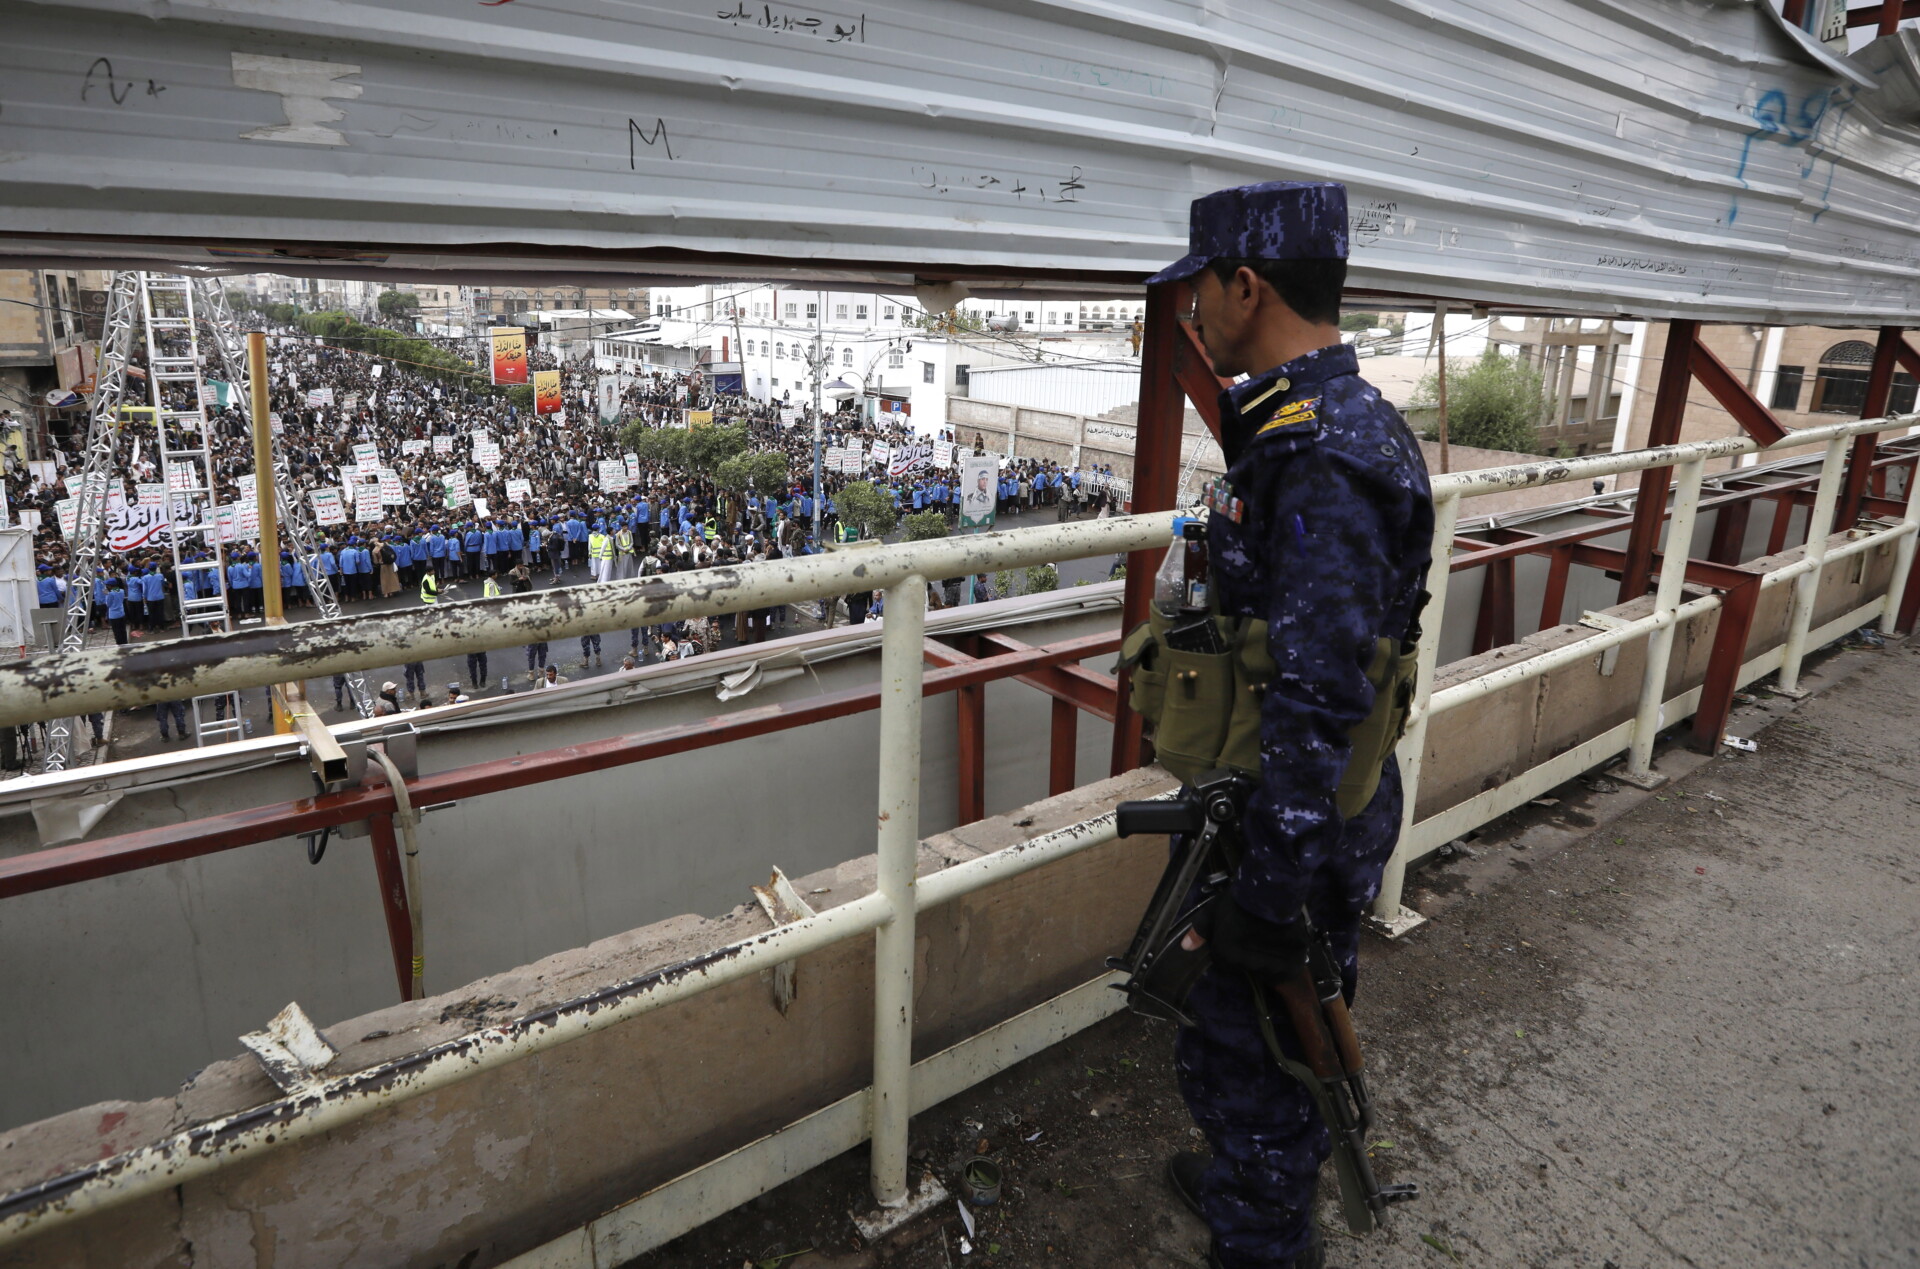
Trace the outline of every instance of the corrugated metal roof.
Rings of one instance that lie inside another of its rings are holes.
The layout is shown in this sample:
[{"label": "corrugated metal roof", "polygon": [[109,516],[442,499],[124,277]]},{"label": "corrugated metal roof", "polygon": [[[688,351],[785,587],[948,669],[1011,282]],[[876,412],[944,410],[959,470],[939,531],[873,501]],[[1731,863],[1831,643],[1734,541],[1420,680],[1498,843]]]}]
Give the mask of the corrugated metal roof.
[{"label": "corrugated metal roof", "polygon": [[[68,260],[87,254],[322,272],[554,269],[649,280],[698,276],[792,277],[901,289],[915,276],[961,275],[1059,291],[1068,280],[1128,285],[1183,252],[1187,201],[1222,185],[1284,176],[1338,178],[1351,186],[1356,288],[1594,313],[1867,325],[1920,315],[1919,134],[1876,118],[1871,76],[1814,51],[1751,0],[1641,6],[1626,0],[1273,0],[911,0],[832,0],[831,7],[705,0],[693,5],[626,0],[172,0],[10,4],[0,63],[0,250]],[[350,252],[333,263],[288,264],[287,244]]]}]

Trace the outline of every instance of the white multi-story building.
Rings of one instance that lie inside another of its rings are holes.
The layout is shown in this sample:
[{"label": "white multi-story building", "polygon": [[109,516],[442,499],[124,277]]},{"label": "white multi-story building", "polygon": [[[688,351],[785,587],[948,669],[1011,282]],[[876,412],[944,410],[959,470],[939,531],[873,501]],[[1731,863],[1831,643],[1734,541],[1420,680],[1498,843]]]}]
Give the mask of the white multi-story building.
[{"label": "white multi-story building", "polygon": [[[815,382],[812,359],[817,338],[822,354],[822,389],[829,402],[851,390],[865,414],[902,412],[924,433],[946,426],[948,395],[966,395],[972,370],[992,366],[1043,363],[1086,355],[1080,347],[1095,307],[1101,311],[1098,329],[1113,330],[1121,321],[1107,322],[1104,301],[964,300],[956,324],[932,320],[914,297],[795,289],[775,284],[728,284],[654,289],[652,319],[640,333],[626,333],[626,341],[654,339],[663,346],[688,349],[696,366],[738,362],[746,395],[804,405],[812,400]],[[1141,305],[1115,303],[1132,314]],[[633,363],[630,347],[619,360]]]}]

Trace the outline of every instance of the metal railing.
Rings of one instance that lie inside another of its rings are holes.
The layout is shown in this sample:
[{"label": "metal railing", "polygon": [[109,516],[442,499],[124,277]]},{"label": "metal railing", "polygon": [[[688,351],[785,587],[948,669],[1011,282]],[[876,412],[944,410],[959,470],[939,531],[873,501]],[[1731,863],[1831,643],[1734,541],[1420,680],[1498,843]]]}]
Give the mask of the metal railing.
[{"label": "metal railing", "polygon": [[[1673,467],[1678,477],[1667,529],[1668,558],[1684,563],[1692,540],[1706,461],[1822,443],[1826,445],[1802,559],[1758,576],[1761,589],[1792,583],[1795,589],[1780,669],[1781,690],[1796,691],[1825,563],[1895,541],[1896,555],[1888,592],[1851,617],[1862,621],[1877,615],[1889,634],[1900,611],[1920,529],[1920,480],[1910,473],[1902,522],[1829,549],[1830,527],[1852,437],[1915,426],[1920,414],[1840,423],[1796,431],[1771,447],[1738,437],[1443,476],[1435,479],[1435,549],[1428,582],[1429,612],[1443,612],[1452,569],[1451,545],[1464,499],[1539,486],[1544,480],[1579,485],[1598,476]],[[1429,723],[1438,715],[1633,640],[1647,639],[1647,655],[1634,720],[1576,749],[1572,761],[1547,763],[1517,774],[1472,802],[1477,823],[1486,823],[1564,779],[1625,752],[1627,777],[1650,783],[1653,746],[1663,725],[1664,691],[1675,629],[1683,622],[1723,607],[1721,596],[1709,595],[1682,603],[1687,568],[1663,565],[1650,614],[1434,693],[1441,621],[1422,632],[1415,700],[1399,751],[1405,795],[1402,832],[1375,903],[1374,916],[1392,931],[1418,920],[1401,903],[1407,863],[1474,826],[1448,811],[1422,822],[1415,817]]]},{"label": "metal railing", "polygon": [[[875,935],[874,1070],[855,1129],[841,1115],[833,1131],[872,1139],[871,1189],[883,1205],[908,1200],[907,1131],[919,1087],[911,1052],[916,913],[1115,839],[1112,815],[1104,815],[918,879],[917,867],[926,579],[1158,547],[1171,536],[1168,512],[886,547],[865,548],[747,568],[723,569],[335,622],[324,621],[137,649],[57,654],[0,668],[0,722],[132,705],[165,696],[264,685],[296,671],[306,675],[384,664],[404,642],[410,659],[722,613],[877,586],[888,592],[882,629],[876,890],[838,907],[506,1023],[350,1075],[316,1080],[294,1095],[199,1126],[0,1199],[0,1246],[292,1143],[847,939]],[[1381,891],[1378,912],[1398,918],[1406,860],[1424,851],[1439,819],[1414,822],[1427,727],[1435,715],[1632,639],[1647,638],[1649,649],[1635,720],[1574,755],[1590,766],[1624,750],[1631,772],[1649,773],[1673,631],[1680,622],[1720,606],[1718,595],[1681,603],[1684,568],[1663,567],[1652,614],[1481,678],[1433,693],[1440,621],[1421,640],[1419,690],[1402,750],[1407,822]],[[1828,443],[1804,559],[1763,576],[1762,584],[1796,586],[1781,676],[1790,688],[1805,654],[1822,564],[1891,540],[1899,544],[1889,591],[1868,607],[1890,628],[1912,568],[1920,519],[1920,481],[1909,476],[1903,521],[1829,550],[1827,532],[1849,437],[1920,423],[1912,416],[1837,424],[1796,433],[1780,446]],[[1433,613],[1443,613],[1454,530],[1463,500],[1498,491],[1666,466],[1680,469],[1669,540],[1686,553],[1707,460],[1760,451],[1750,439],[1727,439],[1436,478],[1436,547],[1429,582]],[[785,1179],[783,1170],[744,1150],[708,1166],[747,1170],[719,1190],[746,1197]],[[597,1235],[580,1231],[532,1255],[539,1264],[585,1262]],[[1111,1009],[1112,993],[1077,992],[1040,1007],[1090,1020]],[[982,1079],[1022,1053],[1018,1043],[971,1068]],[[1517,775],[1494,792],[1525,791],[1551,763]],[[1475,798],[1472,812],[1485,822],[1511,807]],[[816,1115],[781,1132],[828,1131]],[[674,1212],[685,1223],[704,1200],[687,1197]],[[1019,1043],[1044,1044],[1050,1031],[1039,1024]]]}]

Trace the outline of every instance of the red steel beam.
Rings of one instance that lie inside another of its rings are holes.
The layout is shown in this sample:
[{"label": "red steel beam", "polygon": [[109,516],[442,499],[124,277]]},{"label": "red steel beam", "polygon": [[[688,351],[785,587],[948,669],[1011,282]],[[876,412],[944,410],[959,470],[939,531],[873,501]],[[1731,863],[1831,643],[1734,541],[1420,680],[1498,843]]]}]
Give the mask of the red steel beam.
[{"label": "red steel beam", "polygon": [[[1648,441],[1649,448],[1675,444],[1679,440],[1691,379],[1691,353],[1697,343],[1699,322],[1685,319],[1671,322],[1653,404]],[[1665,517],[1671,468],[1659,467],[1642,471],[1625,564],[1622,574],[1618,598],[1623,603],[1639,597],[1647,591],[1651,574],[1651,562]]]},{"label": "red steel beam", "polygon": [[[383,783],[338,793],[311,797],[35,852],[0,861],[0,899],[298,835],[395,812],[395,796]],[[424,777],[408,785],[414,806],[430,806],[599,771],[878,709],[881,692],[877,686],[840,691],[793,704],[775,703],[659,729],[486,762]],[[1116,632],[1086,636],[1031,650],[928,671],[923,677],[923,694],[931,695],[1118,651],[1120,635]]]},{"label": "red steel beam", "polygon": [[369,821],[370,839],[399,993],[402,1001],[411,1000],[412,979],[411,966],[413,948],[410,909],[392,816],[375,814]]},{"label": "red steel beam", "polygon": [[[1879,441],[1877,434],[1867,433],[1855,438],[1850,453],[1840,498],[1836,506],[1831,532],[1842,531],[1856,523]],[[1905,342],[1903,328],[1896,326],[1884,326],[1880,328],[1860,418],[1878,418],[1886,413],[1899,347]]]},{"label": "red steel beam", "polygon": [[1789,432],[1746,385],[1699,339],[1696,333],[1689,355],[1689,367],[1692,375],[1735,419],[1747,434],[1763,445],[1771,445],[1785,438]]},{"label": "red steel beam", "polygon": [[1692,721],[1689,746],[1710,755],[1717,752],[1730,715],[1761,589],[1761,574],[1747,574],[1748,581],[1724,590],[1714,641],[1698,707]]},{"label": "red steel beam", "polygon": [[1503,647],[1515,642],[1514,561],[1510,556],[1489,562],[1485,571],[1472,649],[1476,655],[1497,647]]},{"label": "red steel beam", "polygon": [[985,684],[960,688],[956,695],[957,741],[956,767],[957,823],[970,824],[985,818]]},{"label": "red steel beam", "polygon": [[1783,18],[1790,24],[1794,26],[1803,26],[1807,0],[1783,0]]},{"label": "red steel beam", "polygon": [[1572,558],[1571,548],[1558,547],[1551,550],[1548,578],[1544,593],[1538,628],[1543,630],[1562,624],[1567,584]]},{"label": "red steel beam", "polygon": [[[1176,492],[1184,414],[1184,395],[1178,376],[1183,335],[1177,307],[1184,285],[1163,283],[1148,288],[1141,353],[1139,408],[1137,418],[1132,510],[1139,513],[1171,509]],[[1116,714],[1110,769],[1115,776],[1140,765],[1145,758],[1141,719],[1130,710],[1128,674],[1122,671],[1117,685]],[[1128,555],[1121,629],[1130,630],[1147,618],[1154,574],[1163,552],[1146,548]]]},{"label": "red steel beam", "polygon": [[1070,791],[1077,786],[1077,727],[1079,710],[1065,700],[1057,698],[1051,702],[1051,727],[1049,757],[1049,796],[1057,796]]},{"label": "red steel beam", "polygon": [[[1895,33],[1900,21],[1920,17],[1920,0],[1905,0],[1901,3],[1884,0],[1882,4],[1848,11],[1846,24],[1850,28],[1876,26],[1876,37]],[[1785,10],[1788,21],[1798,25],[1799,17],[1795,15],[1796,10],[1803,14],[1806,0],[1785,0]]]},{"label": "red steel beam", "polygon": [[1186,321],[1177,321],[1179,339],[1174,356],[1175,377],[1185,395],[1206,424],[1216,441],[1222,441],[1221,420],[1218,398],[1221,391],[1230,386],[1232,381],[1214,374],[1210,358]]}]

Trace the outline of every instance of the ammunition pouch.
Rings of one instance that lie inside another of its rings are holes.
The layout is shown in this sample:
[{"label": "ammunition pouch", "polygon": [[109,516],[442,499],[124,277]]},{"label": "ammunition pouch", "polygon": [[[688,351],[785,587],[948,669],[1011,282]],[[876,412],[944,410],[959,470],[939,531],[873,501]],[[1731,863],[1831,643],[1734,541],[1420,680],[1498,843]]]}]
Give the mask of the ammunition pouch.
[{"label": "ammunition pouch", "polygon": [[[1223,769],[1257,777],[1261,763],[1260,738],[1261,710],[1276,667],[1267,646],[1268,623],[1260,619],[1208,615],[1193,620],[1213,623],[1216,639],[1192,640],[1190,626],[1175,627],[1168,617],[1155,611],[1124,638],[1117,668],[1131,671],[1129,705],[1146,722],[1160,765],[1189,785],[1210,770]],[[1376,693],[1370,714],[1349,730],[1350,758],[1334,798],[1341,817],[1349,819],[1364,810],[1377,790],[1383,766],[1403,734],[1413,696],[1417,659],[1417,629],[1405,640],[1379,637],[1366,676]],[[1202,641],[1222,651],[1189,650]]]}]

